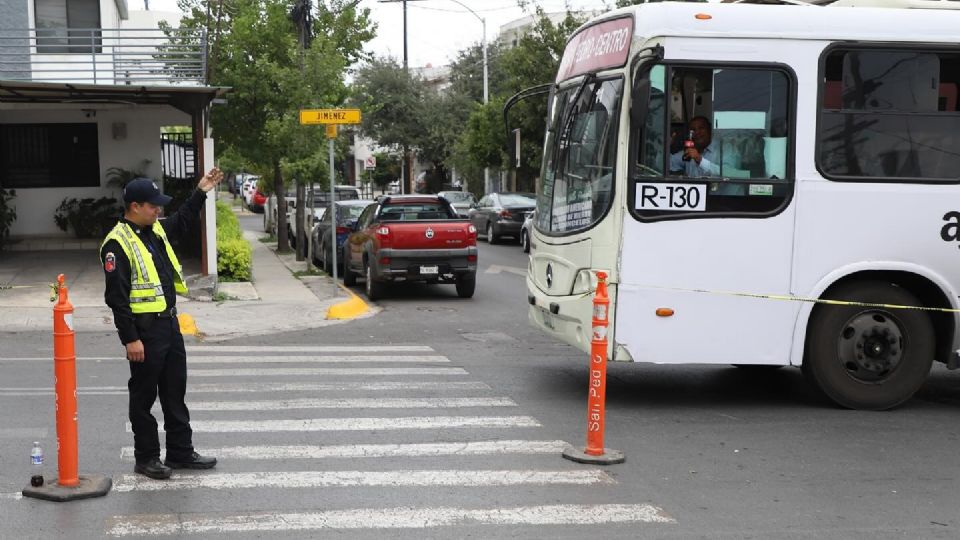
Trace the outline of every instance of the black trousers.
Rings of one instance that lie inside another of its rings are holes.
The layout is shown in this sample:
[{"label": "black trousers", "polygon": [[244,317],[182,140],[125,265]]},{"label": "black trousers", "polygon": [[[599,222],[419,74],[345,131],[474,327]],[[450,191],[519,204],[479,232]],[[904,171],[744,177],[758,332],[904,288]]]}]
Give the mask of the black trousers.
[{"label": "black trousers", "polygon": [[128,382],[129,396],[129,417],[134,435],[135,460],[139,463],[144,463],[160,456],[160,447],[158,433],[158,423],[150,411],[158,395],[163,413],[166,436],[167,459],[188,459],[193,452],[192,432],[189,422],[189,413],[184,401],[187,378],[186,355],[183,340],[176,317],[162,318],[140,319],[137,324],[144,347],[145,357],[143,362],[129,362],[131,375]]}]

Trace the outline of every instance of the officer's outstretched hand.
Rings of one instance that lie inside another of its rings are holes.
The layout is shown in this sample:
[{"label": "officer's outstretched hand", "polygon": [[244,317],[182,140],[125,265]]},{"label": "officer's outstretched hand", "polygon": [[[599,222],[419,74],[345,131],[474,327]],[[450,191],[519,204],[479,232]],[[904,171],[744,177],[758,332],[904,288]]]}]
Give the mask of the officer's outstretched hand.
[{"label": "officer's outstretched hand", "polygon": [[126,356],[129,361],[134,362],[144,362],[144,347],[141,340],[135,340],[137,341],[130,342],[125,345],[126,349]]},{"label": "officer's outstretched hand", "polygon": [[214,167],[207,173],[203,176],[198,184],[198,188],[204,192],[208,192],[217,186],[224,178],[224,174],[218,167]]}]

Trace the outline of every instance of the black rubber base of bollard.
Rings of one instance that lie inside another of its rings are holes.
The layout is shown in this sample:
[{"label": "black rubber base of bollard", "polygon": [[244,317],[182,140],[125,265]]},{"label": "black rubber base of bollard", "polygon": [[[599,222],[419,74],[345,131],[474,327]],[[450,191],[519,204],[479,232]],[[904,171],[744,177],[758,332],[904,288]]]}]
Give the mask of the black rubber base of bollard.
[{"label": "black rubber base of bollard", "polygon": [[25,487],[21,494],[25,497],[47,500],[56,502],[60,502],[105,496],[112,487],[112,479],[101,475],[78,475],[79,483],[77,487],[66,487],[54,482],[38,487]]},{"label": "black rubber base of bollard", "polygon": [[586,454],[584,450],[568,446],[562,451],[562,456],[567,459],[573,461],[586,464],[607,465],[619,464],[624,462],[625,458],[624,454],[616,450],[604,448],[602,455],[597,456]]}]

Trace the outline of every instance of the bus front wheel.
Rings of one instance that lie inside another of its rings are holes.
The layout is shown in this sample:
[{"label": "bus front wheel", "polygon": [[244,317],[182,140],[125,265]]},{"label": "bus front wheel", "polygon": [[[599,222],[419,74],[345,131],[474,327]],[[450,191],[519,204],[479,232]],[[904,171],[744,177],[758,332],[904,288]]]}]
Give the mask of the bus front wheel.
[{"label": "bus front wheel", "polygon": [[[926,312],[920,310],[891,308],[876,306],[817,304],[814,308],[808,332],[803,371],[809,381],[835,403],[851,409],[884,410],[902,404],[920,388],[930,371],[934,354],[935,335],[931,319]],[[827,295],[831,299],[851,301],[868,304],[919,306],[921,302],[909,291],[887,282],[866,281],[841,285]]]}]

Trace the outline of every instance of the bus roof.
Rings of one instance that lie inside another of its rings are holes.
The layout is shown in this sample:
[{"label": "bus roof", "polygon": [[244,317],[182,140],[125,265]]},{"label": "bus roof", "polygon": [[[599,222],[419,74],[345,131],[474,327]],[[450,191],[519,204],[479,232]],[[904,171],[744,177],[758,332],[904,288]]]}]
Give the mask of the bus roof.
[{"label": "bus roof", "polygon": [[[640,46],[646,38],[678,36],[686,37],[751,38],[820,40],[849,40],[883,42],[907,42],[957,44],[960,25],[960,11],[951,9],[913,9],[870,7],[845,7],[833,6],[671,2],[667,1],[641,4],[611,11],[586,23],[577,32],[596,23],[630,14],[634,15],[634,46]],[[696,14],[708,14],[710,19],[696,19]],[[930,2],[935,8],[939,2]]]}]

